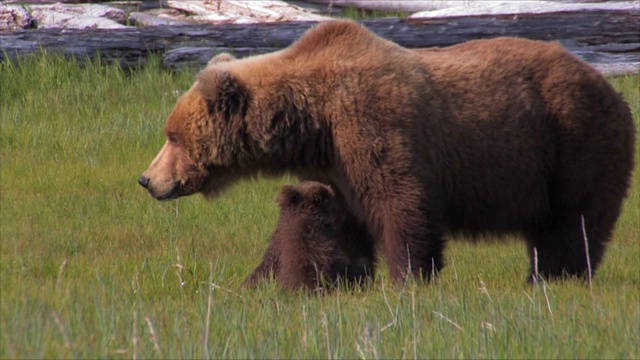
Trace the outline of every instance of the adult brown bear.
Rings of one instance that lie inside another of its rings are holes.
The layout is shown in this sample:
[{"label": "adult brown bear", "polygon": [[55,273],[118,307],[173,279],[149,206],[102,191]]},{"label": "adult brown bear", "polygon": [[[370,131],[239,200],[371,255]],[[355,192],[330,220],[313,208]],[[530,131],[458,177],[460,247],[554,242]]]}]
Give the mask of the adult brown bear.
[{"label": "adult brown bear", "polygon": [[336,21],[316,26],[288,48],[274,53],[212,64],[199,74],[195,83],[178,101],[165,126],[166,143],[149,168],[138,180],[157,200],[166,200],[199,192],[212,197],[240,179],[258,174],[277,175],[287,172],[329,184],[344,198],[350,211],[382,246],[392,280],[399,281],[408,273],[426,277],[443,267],[444,234],[458,232],[472,235],[518,233],[525,237],[533,266],[535,250],[541,276],[585,275],[587,268],[582,227],[584,223],[592,269],[598,266],[610,239],[629,185],[633,166],[635,130],[629,108],[604,77],[557,45],[512,38],[474,41],[456,46],[417,53],[380,38],[354,22]]},{"label": "adult brown bear", "polygon": [[278,198],[280,209],[280,217],[262,262],[246,280],[244,285],[251,287],[257,285],[260,281],[273,275],[283,288],[290,290],[301,288],[312,290],[332,288],[340,282],[350,285],[364,284],[368,280],[373,279],[375,268],[374,247],[369,236],[364,233],[365,229],[357,224],[329,186],[315,181],[304,181],[297,186],[285,185]]}]

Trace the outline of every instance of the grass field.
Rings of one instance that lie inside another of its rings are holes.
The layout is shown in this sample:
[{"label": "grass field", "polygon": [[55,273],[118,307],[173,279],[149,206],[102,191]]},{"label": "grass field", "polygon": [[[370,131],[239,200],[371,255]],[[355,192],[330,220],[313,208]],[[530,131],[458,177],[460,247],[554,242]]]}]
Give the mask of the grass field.
[{"label": "grass field", "polygon": [[[438,280],[428,286],[410,282],[401,287],[390,285],[384,267],[374,285],[363,290],[342,291],[326,296],[284,293],[271,283],[252,291],[239,286],[260,259],[277,218],[275,196],[286,179],[242,183],[214,202],[195,196],[167,203],[152,201],[136,182],[163,142],[162,128],[179,92],[191,86],[194,73],[171,74],[162,70],[156,59],[139,71],[126,73],[115,67],[90,63],[83,66],[54,57],[42,56],[17,64],[0,63],[0,358],[509,358],[640,358],[640,177],[637,173],[614,239],[591,289],[582,282],[568,281],[532,286],[526,285],[527,261],[524,245],[517,241],[480,244],[453,241],[447,251],[448,265]],[[637,128],[640,121],[640,77],[636,75],[611,80],[632,105]]]}]

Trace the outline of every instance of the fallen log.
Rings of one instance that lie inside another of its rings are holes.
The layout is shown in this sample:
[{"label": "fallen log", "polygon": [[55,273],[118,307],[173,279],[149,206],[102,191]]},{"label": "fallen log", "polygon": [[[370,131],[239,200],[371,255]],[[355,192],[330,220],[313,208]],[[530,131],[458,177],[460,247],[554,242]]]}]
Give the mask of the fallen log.
[{"label": "fallen log", "polygon": [[183,20],[169,19],[141,12],[131,12],[128,17],[129,21],[134,23],[138,26],[179,26],[190,25],[191,23]]},{"label": "fallen log", "polygon": [[[186,47],[168,51],[163,56],[162,65],[175,71],[187,68],[200,68],[205,66],[211,58],[217,54],[224,52],[230,53],[239,58],[272,52],[279,49],[273,48],[218,48]],[[565,45],[573,54],[587,62],[603,74],[608,76],[612,76],[640,72],[640,56],[630,56],[608,55],[591,51],[586,48],[573,47]]]},{"label": "fallen log", "polygon": [[588,3],[584,2],[578,3],[571,3],[551,1],[538,1],[525,0],[523,1],[487,1],[468,3],[468,4],[458,2],[458,6],[454,6],[437,10],[423,11],[412,14],[410,18],[439,18],[453,16],[473,16],[496,15],[509,15],[551,13],[577,12],[594,10],[611,11],[622,11],[627,10],[640,9],[640,4],[636,1],[624,1],[606,2]]},{"label": "fallen log", "polygon": [[59,3],[48,5],[32,5],[28,7],[23,4],[19,5],[6,5],[0,2],[0,31],[12,30],[20,28],[24,29],[31,28],[67,28],[84,29],[88,28],[95,29],[116,29],[125,27],[126,19],[126,13],[122,10],[117,8],[96,4],[63,4]]},{"label": "fallen log", "polygon": [[[581,7],[588,9],[598,8],[602,10],[614,8],[627,5],[636,4],[634,1],[624,0],[514,0],[493,0],[472,1],[450,0],[413,0],[409,1],[405,0],[306,0],[311,3],[320,4],[329,7],[352,7],[360,9],[390,11],[400,11],[412,13],[419,12],[427,12],[442,11],[443,15],[449,9],[455,9],[459,16],[479,15],[478,11],[482,8],[509,8],[516,9],[522,6],[530,8],[526,11],[518,11],[518,13],[532,11],[529,9],[538,9],[534,12],[575,11]],[[454,14],[449,12],[448,17]]]},{"label": "fallen log", "polygon": [[86,29],[118,29],[125,28],[126,16],[125,12],[119,9],[97,4],[56,4],[52,5],[34,5],[30,7],[32,17],[36,20],[38,28],[63,28]]},{"label": "fallen log", "polygon": [[[514,16],[455,17],[435,19],[380,19],[364,21],[365,26],[381,36],[409,48],[451,45],[474,39],[502,36],[514,36],[539,40],[559,40],[571,50],[594,62],[640,64],[640,34],[638,30],[640,10],[622,11],[596,11],[555,14],[521,14]],[[0,61],[22,57],[28,54],[45,50],[79,58],[92,58],[100,54],[101,60],[118,61],[124,68],[145,63],[151,53],[163,54],[168,51],[184,47],[196,47],[229,51],[235,49],[255,49],[255,53],[286,47],[315,23],[309,22],[286,22],[271,24],[236,25],[197,25],[166,27],[131,28],[114,30],[75,30],[43,29],[0,32]],[[180,67],[179,61],[166,65],[176,68]],[[207,63],[200,60],[194,65],[201,66]]]},{"label": "fallen log", "polygon": [[0,6],[0,30],[6,30],[27,29],[35,27],[35,23],[33,19],[29,13],[25,8],[17,6]]},{"label": "fallen log", "polygon": [[185,47],[167,51],[163,54],[162,61],[163,66],[171,69],[175,71],[187,68],[200,68],[205,66],[214,55],[221,53],[229,53],[238,58],[268,53],[278,50],[278,48],[270,47],[233,48],[221,47],[214,48],[200,47]]},{"label": "fallen log", "polygon": [[289,21],[327,21],[332,19],[329,17],[318,15],[297,6],[281,1],[270,0],[266,1],[253,0],[249,1],[245,0],[227,0],[223,1],[199,0],[184,1],[168,0],[167,2],[168,6],[188,14],[188,18],[197,23],[226,24],[248,24],[265,23]]}]

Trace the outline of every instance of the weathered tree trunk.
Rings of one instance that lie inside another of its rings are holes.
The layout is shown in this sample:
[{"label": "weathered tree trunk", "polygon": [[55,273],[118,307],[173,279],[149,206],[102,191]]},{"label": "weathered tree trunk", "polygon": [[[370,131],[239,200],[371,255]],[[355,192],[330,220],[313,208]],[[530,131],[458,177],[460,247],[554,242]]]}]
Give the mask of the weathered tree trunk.
[{"label": "weathered tree trunk", "polygon": [[539,6],[540,9],[544,9],[555,8],[555,11],[562,11],[561,6],[565,4],[569,5],[566,10],[575,9],[573,5],[582,6],[596,5],[606,3],[615,3],[630,2],[627,0],[527,0],[501,0],[493,1],[489,0],[475,1],[451,0],[344,0],[305,0],[311,3],[320,4],[329,7],[352,7],[360,9],[394,11],[402,11],[410,13],[424,11],[442,10],[457,7],[468,7],[501,6],[499,7],[528,3]]},{"label": "weathered tree trunk", "polygon": [[177,26],[192,25],[189,22],[180,20],[169,19],[156,16],[141,12],[133,12],[129,14],[128,20],[134,23],[139,26]]},{"label": "weathered tree trunk", "polygon": [[[558,40],[575,53],[591,62],[636,64],[640,62],[640,34],[638,30],[640,10],[605,12],[598,11],[574,13],[507,16],[460,17],[437,19],[380,19],[364,21],[365,25],[375,33],[408,48],[446,46],[474,39],[502,36],[513,36],[541,40]],[[306,22],[245,25],[199,25],[109,30],[58,30],[50,29],[22,30],[0,33],[0,62],[6,58],[15,58],[44,49],[80,58],[93,57],[99,54],[102,59],[119,61],[121,65],[127,67],[145,63],[151,53],[163,54],[170,50],[185,47],[196,47],[210,49],[214,52],[239,50],[243,53],[259,53],[286,47],[315,23]],[[207,56],[200,55],[190,59],[195,66],[206,65]],[[176,67],[188,62],[184,57],[177,56],[174,62],[166,61],[167,66]]]}]

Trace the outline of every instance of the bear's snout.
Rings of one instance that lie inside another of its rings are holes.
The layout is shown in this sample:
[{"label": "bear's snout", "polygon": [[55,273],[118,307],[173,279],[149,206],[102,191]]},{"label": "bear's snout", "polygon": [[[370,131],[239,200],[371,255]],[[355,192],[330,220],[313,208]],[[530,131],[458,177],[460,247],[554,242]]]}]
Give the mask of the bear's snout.
[{"label": "bear's snout", "polygon": [[138,179],[138,183],[143,187],[146,189],[148,189],[149,183],[149,178],[148,178],[142,174]]}]

